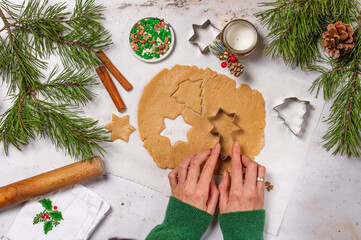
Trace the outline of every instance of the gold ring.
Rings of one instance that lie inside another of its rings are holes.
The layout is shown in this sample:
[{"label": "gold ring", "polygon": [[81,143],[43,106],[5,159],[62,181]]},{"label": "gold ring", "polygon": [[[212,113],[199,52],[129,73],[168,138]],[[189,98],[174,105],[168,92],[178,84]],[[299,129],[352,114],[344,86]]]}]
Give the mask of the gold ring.
[{"label": "gold ring", "polygon": [[264,182],[265,182],[265,178],[261,177],[257,177],[257,181]]}]

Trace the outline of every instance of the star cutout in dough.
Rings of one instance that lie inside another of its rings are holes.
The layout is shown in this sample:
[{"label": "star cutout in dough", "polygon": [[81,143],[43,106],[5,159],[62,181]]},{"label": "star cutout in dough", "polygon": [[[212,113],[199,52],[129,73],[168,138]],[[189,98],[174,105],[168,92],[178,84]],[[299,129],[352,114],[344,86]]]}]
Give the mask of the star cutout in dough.
[{"label": "star cutout in dough", "polygon": [[134,127],[129,124],[129,115],[123,116],[125,117],[120,118],[114,114],[112,114],[112,122],[106,125],[105,128],[111,131],[111,140],[113,141],[116,139],[121,139],[126,142],[130,141],[129,140],[129,136],[132,132],[136,130]]},{"label": "star cutout in dough", "polygon": [[224,160],[229,156],[231,155],[232,149],[227,149],[223,146],[232,146],[234,140],[233,137],[233,132],[240,130],[241,130],[240,126],[235,123],[234,120],[237,114],[233,113],[227,113],[221,108],[219,108],[215,116],[209,117],[208,116],[208,120],[212,123],[213,127],[210,132],[210,133],[219,135],[219,141],[222,147],[221,152],[221,159]]},{"label": "star cutout in dough", "polygon": [[178,89],[172,94],[172,97],[176,99],[179,103],[184,104],[185,107],[191,110],[195,113],[199,115],[203,114],[202,113],[202,102],[203,98],[201,96],[202,90],[201,86],[203,82],[202,80],[194,81],[194,82],[190,80],[185,80],[187,81],[182,82],[178,85]]},{"label": "star cutout in dough", "polygon": [[187,124],[184,120],[182,115],[178,115],[175,119],[164,118],[164,120],[165,128],[161,131],[160,135],[166,137],[170,140],[171,146],[175,145],[177,141],[188,142],[187,133],[192,127],[191,125]]}]

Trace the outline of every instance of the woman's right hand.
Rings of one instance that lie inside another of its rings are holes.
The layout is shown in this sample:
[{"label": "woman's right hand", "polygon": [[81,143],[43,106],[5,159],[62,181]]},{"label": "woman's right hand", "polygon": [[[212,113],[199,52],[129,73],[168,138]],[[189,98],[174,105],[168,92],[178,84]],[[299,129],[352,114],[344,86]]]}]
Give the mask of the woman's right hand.
[{"label": "woman's right hand", "polygon": [[[266,170],[265,167],[258,164],[254,161],[240,153],[240,145],[238,141],[233,143],[232,154],[232,173],[231,180],[228,171],[224,171],[222,180],[219,186],[220,198],[219,203],[220,213],[236,212],[243,211],[248,211],[262,209],[264,208],[264,203],[265,181],[257,181],[257,177],[265,178],[265,174]],[[246,168],[245,178],[243,181],[243,166]]]}]

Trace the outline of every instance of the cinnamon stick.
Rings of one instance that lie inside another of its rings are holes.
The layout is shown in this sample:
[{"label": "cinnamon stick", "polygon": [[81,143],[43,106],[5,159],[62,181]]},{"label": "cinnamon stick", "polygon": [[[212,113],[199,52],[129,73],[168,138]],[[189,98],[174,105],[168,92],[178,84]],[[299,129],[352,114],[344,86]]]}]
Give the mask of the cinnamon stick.
[{"label": "cinnamon stick", "polygon": [[97,68],[96,71],[104,86],[108,92],[110,96],[118,111],[120,112],[124,111],[126,107],[122,99],[109,74],[104,66],[101,66]]},{"label": "cinnamon stick", "polygon": [[123,87],[126,91],[128,91],[134,87],[127,81],[127,80],[119,71],[113,64],[110,60],[102,50],[100,50],[96,53],[99,55],[99,58],[104,65],[109,71],[118,81]]}]

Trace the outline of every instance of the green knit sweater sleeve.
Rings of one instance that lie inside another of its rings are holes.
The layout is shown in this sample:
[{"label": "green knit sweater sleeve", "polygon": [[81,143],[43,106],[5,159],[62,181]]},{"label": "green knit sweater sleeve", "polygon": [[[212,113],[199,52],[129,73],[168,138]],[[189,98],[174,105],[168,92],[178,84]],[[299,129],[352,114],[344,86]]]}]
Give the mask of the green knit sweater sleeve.
[{"label": "green knit sweater sleeve", "polygon": [[263,240],[263,233],[265,221],[265,210],[256,210],[252,211],[248,211],[236,212],[220,214],[219,217],[220,226],[223,234],[224,240]]},{"label": "green knit sweater sleeve", "polygon": [[160,240],[199,240],[205,232],[212,221],[213,215],[201,210],[181,201],[174,197],[170,197],[165,217],[163,223],[155,227],[150,233],[146,239],[151,240],[155,239]]}]

